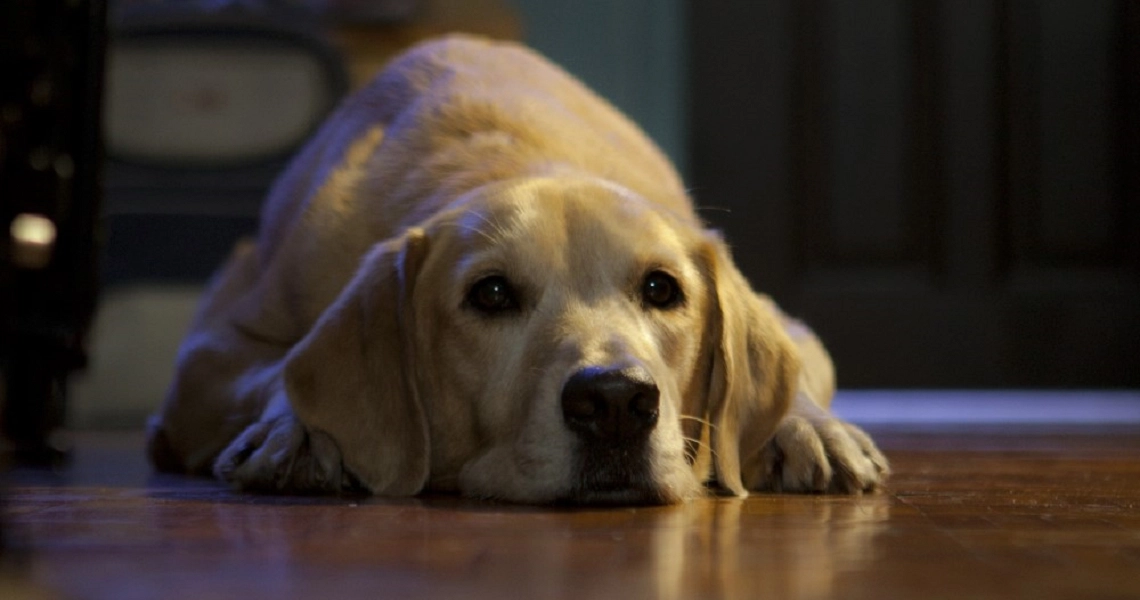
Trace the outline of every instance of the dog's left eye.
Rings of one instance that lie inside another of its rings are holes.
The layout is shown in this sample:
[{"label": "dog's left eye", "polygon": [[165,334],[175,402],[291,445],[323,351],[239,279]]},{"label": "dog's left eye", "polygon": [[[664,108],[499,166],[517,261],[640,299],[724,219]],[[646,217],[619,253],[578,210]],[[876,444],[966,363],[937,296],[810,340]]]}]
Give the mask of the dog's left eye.
[{"label": "dog's left eye", "polygon": [[476,282],[468,292],[466,300],[469,305],[486,314],[493,315],[518,309],[519,305],[514,291],[508,280],[502,276],[494,275],[482,279]]},{"label": "dog's left eye", "polygon": [[645,303],[659,309],[667,309],[679,305],[683,300],[683,294],[677,281],[667,273],[660,271],[652,271],[646,277],[642,285],[642,297]]}]

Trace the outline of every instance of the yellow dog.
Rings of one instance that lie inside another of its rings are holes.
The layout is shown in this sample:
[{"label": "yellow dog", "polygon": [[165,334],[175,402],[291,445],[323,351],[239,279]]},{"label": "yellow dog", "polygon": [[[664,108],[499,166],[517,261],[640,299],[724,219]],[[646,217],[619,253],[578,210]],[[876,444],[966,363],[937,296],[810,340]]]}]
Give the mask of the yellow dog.
[{"label": "yellow dog", "polygon": [[562,70],[520,46],[454,36],[418,46],[394,61],[370,85],[346,100],[270,190],[257,243],[240,244],[212,284],[180,353],[176,381],[150,428],[150,457],[160,469],[214,474],[249,490],[332,493],[357,486],[378,495],[410,495],[431,489],[520,502],[672,503],[703,494],[711,484],[740,496],[749,490],[861,492],[876,487],[887,474],[887,462],[864,432],[827,412],[834,385],[830,359],[814,335],[748,286],[718,235],[704,228],[671,164],[636,126]]}]

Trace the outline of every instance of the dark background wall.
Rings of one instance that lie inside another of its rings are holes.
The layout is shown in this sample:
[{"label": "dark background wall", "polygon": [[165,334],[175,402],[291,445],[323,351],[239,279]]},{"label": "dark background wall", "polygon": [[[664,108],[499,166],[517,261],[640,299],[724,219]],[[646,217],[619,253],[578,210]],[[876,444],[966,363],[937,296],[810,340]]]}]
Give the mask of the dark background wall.
[{"label": "dark background wall", "polygon": [[1060,0],[760,0],[730,3],[689,2],[691,186],[708,219],[725,230],[752,283],[813,324],[834,353],[844,387],[1140,386],[1140,6],[1130,0],[1077,2]]}]

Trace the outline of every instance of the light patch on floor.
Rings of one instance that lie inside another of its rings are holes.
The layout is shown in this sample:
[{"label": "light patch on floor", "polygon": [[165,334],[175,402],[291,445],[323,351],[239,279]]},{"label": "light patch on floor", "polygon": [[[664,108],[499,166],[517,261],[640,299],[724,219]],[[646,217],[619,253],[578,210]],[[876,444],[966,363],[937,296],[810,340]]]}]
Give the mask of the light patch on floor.
[{"label": "light patch on floor", "polygon": [[841,390],[836,397],[832,410],[843,418],[865,425],[935,424],[940,425],[1002,424],[1047,425],[1051,424],[1088,425],[1119,425],[1140,424],[1140,391],[1136,390]]}]

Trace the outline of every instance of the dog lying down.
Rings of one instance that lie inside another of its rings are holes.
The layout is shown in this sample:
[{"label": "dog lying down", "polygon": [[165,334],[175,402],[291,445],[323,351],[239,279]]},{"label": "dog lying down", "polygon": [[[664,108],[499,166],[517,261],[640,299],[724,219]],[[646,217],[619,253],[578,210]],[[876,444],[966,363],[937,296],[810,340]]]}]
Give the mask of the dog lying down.
[{"label": "dog lying down", "polygon": [[742,496],[749,490],[858,493],[876,488],[888,474],[887,461],[864,432],[827,412],[834,386],[831,360],[813,333],[749,287],[719,236],[703,227],[674,168],[636,126],[566,73],[522,46],[451,36],[420,45],[395,60],[371,84],[347,99],[273,186],[267,199],[258,240],[239,244],[208,290],[179,356],[175,382],[149,429],[150,458],[161,470],[213,474],[243,489],[284,493],[334,493],[362,488],[371,494],[400,496],[435,490],[528,503],[672,503],[706,494],[710,488]]}]

